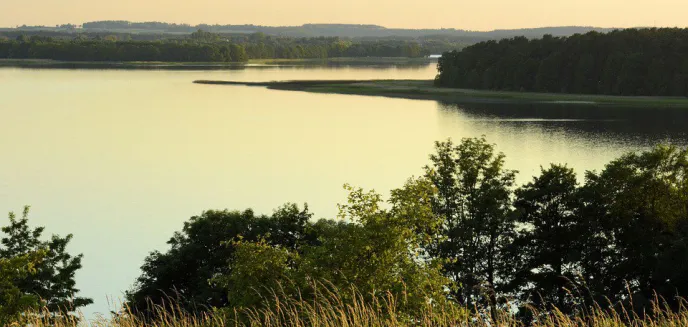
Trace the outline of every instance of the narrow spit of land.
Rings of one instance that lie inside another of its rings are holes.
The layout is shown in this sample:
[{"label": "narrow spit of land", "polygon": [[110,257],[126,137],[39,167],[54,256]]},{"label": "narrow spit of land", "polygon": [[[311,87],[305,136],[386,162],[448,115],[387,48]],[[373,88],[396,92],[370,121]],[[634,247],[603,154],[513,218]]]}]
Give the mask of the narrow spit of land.
[{"label": "narrow spit of land", "polygon": [[656,108],[660,107],[673,108],[688,108],[688,98],[678,97],[654,97],[565,94],[492,91],[446,88],[436,87],[431,80],[330,80],[308,81],[258,82],[246,82],[200,80],[193,82],[198,84],[256,86],[279,90],[302,91],[306,92],[377,96],[396,98],[430,100],[458,103],[526,103],[599,105]]}]

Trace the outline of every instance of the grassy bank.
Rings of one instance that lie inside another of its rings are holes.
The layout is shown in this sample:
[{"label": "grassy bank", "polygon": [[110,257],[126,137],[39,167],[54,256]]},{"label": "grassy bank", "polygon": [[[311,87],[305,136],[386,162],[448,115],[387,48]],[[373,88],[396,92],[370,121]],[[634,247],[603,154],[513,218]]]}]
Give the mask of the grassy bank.
[{"label": "grassy bank", "polygon": [[676,97],[643,97],[564,94],[517,92],[476,90],[445,88],[435,87],[432,80],[371,80],[363,81],[341,80],[331,81],[293,81],[254,83],[223,81],[194,81],[199,84],[257,86],[266,87],[271,89],[325,93],[377,96],[397,98],[432,100],[457,103],[493,102],[498,103],[537,103],[620,106],[629,107],[647,107],[688,108],[688,98]]}]

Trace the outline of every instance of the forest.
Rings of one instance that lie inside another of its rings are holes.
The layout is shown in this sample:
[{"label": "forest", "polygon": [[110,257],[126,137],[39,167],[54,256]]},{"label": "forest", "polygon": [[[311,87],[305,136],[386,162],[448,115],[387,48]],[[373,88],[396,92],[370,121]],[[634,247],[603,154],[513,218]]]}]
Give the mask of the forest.
[{"label": "forest", "polygon": [[[645,152],[629,153],[607,164],[601,171],[589,171],[581,178],[564,164],[551,164],[525,185],[515,185],[516,171],[506,169],[507,158],[483,138],[468,138],[455,143],[450,140],[438,143],[422,176],[408,179],[400,188],[391,191],[386,199],[381,194],[346,185],[349,200],[340,205],[338,218],[315,220],[307,205],[286,204],[267,216],[251,211],[210,210],[192,218],[168,241],[169,250],[151,252],[141,267],[141,276],[126,294],[127,306],[118,319],[138,317],[144,322],[158,319],[160,312],[183,312],[205,317],[231,317],[239,325],[302,326],[287,319],[316,319],[320,313],[332,319],[362,319],[373,316],[405,323],[383,324],[356,322],[350,326],[451,326],[462,325],[489,326],[501,321],[547,326],[547,319],[574,319],[576,326],[613,326],[602,321],[587,321],[584,315],[615,312],[619,324],[635,319],[666,319],[686,310],[681,297],[688,295],[688,156],[688,150],[663,144]],[[11,213],[0,248],[0,324],[27,318],[26,311],[44,304],[58,318],[66,300],[75,296],[74,274],[80,267],[80,256],[70,256],[65,250],[72,236],[41,241],[42,228],[29,228],[27,209],[21,219]],[[343,310],[331,313],[318,311],[313,302]],[[92,300],[76,298],[70,310],[85,306]],[[371,302],[370,312],[358,316],[346,316],[367,308]],[[307,326],[342,325],[311,322]],[[659,310],[652,303],[658,299],[663,301]],[[324,293],[331,302],[318,302]],[[302,303],[298,306],[281,307],[285,303]]]},{"label": "forest", "polygon": [[688,29],[669,28],[653,29],[627,29],[604,33],[592,32],[565,37],[555,37],[548,35],[538,39],[529,39],[521,37],[479,43],[458,51],[445,52],[438,65],[439,74],[436,78],[436,85],[445,87],[494,90],[560,93],[646,96],[688,96]]},{"label": "forest", "polygon": [[71,39],[57,38],[37,35],[29,36],[21,34],[14,39],[0,37],[0,58],[23,59],[47,59],[69,61],[150,61],[173,62],[244,62],[250,59],[320,59],[340,57],[404,57],[415,58],[427,56],[432,51],[447,47],[445,42],[431,42],[427,48],[415,41],[393,40],[352,41],[333,37],[297,38],[269,36],[261,33],[246,35],[224,35],[198,30],[189,36],[172,39],[150,40],[132,40],[116,35],[99,36],[92,38],[81,35]]}]

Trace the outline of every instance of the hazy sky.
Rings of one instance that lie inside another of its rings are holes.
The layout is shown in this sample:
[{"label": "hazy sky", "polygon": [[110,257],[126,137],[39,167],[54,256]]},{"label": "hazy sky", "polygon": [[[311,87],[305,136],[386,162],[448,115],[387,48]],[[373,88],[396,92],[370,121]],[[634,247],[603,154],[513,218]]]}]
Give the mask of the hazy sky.
[{"label": "hazy sky", "polygon": [[159,21],[194,24],[201,23],[280,25],[300,25],[304,23],[367,23],[393,27],[416,28],[455,28],[477,30],[568,25],[591,25],[605,27],[659,26],[688,26],[685,14],[688,10],[688,0],[470,0],[437,0],[433,1],[415,0],[327,0],[323,1],[303,0],[66,0],[0,0],[0,26],[33,25],[54,25],[60,23],[73,23],[78,24],[88,21],[101,20]]}]

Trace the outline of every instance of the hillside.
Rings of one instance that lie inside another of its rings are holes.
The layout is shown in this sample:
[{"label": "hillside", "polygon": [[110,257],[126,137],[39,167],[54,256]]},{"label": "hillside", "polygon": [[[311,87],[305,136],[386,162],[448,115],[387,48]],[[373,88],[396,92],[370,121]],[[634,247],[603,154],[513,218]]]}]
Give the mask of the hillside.
[{"label": "hillside", "polygon": [[152,33],[161,34],[185,34],[201,29],[215,33],[248,34],[260,32],[265,34],[298,37],[330,36],[356,38],[384,38],[388,37],[413,38],[424,36],[444,36],[465,38],[476,42],[484,40],[497,39],[516,36],[539,37],[545,34],[551,34],[555,36],[565,36],[592,31],[607,32],[614,29],[584,26],[572,26],[482,31],[471,31],[451,28],[443,29],[412,29],[388,28],[376,25],[336,24],[306,24],[299,26],[271,26],[249,25],[211,25],[205,24],[193,25],[156,22],[98,21],[84,23],[80,28],[73,25],[63,25],[55,27],[37,26],[22,26],[15,29],[0,29],[0,31],[46,31],[72,33],[87,32],[101,32],[105,31],[148,34]]}]

